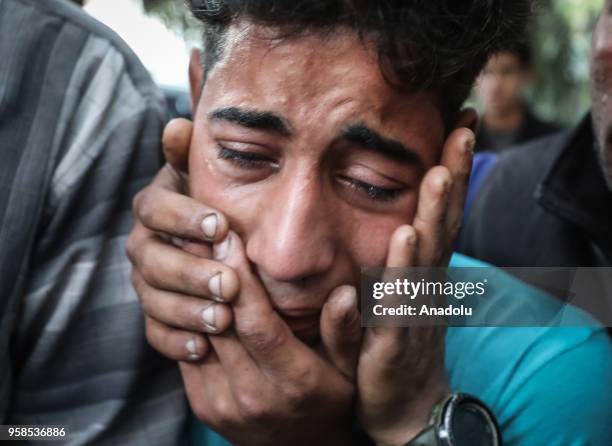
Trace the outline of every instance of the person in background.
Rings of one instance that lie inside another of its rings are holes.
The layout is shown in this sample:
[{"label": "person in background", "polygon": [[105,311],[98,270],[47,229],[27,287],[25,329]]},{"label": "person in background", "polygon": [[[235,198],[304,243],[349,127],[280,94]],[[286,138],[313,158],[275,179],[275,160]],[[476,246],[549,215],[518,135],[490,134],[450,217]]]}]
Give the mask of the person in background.
[{"label": "person in background", "polygon": [[0,325],[0,424],[25,425],[65,425],[69,439],[61,444],[132,445],[172,445],[181,443],[187,411],[181,381],[176,365],[157,354],[146,344],[141,312],[129,278],[130,266],[124,252],[125,237],[132,225],[131,200],[160,167],[160,136],[167,116],[162,98],[142,64],[119,37],[68,0],[0,0],[0,153]]},{"label": "person in background", "polygon": [[498,266],[519,267],[601,267],[591,281],[594,296],[602,296],[591,312],[603,320],[608,319],[612,313],[611,277],[612,255],[612,108],[608,99],[612,89],[612,0],[606,0],[593,33],[591,56],[591,110],[574,129],[531,142],[502,154],[483,154],[488,160],[480,159],[478,173],[473,178],[458,250],[468,255]]},{"label": "person in background", "polygon": [[531,53],[530,47],[525,43],[519,43],[511,49],[499,52],[490,58],[477,83],[476,92],[484,110],[476,136],[476,152],[487,150],[494,151],[500,151],[517,144],[544,136],[559,130],[557,125],[538,119],[524,99],[524,90],[531,81],[533,75]]},{"label": "person in background", "polygon": [[464,223],[464,231],[459,248],[461,252],[499,266],[603,266],[612,267],[612,106],[608,98],[612,91],[612,0],[606,0],[593,34],[591,55],[591,110],[575,128],[522,146],[499,155],[490,164],[482,184],[475,193],[472,206]]}]

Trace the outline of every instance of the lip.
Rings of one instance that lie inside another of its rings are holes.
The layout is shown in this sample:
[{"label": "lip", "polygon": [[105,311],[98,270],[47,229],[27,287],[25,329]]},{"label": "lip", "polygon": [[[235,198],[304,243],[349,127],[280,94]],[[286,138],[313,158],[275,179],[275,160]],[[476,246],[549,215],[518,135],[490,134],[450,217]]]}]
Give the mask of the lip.
[{"label": "lip", "polygon": [[289,316],[281,313],[282,318],[287,324],[293,332],[303,331],[307,329],[315,327],[319,324],[320,316],[319,311],[318,313],[299,316]]},{"label": "lip", "polygon": [[277,311],[284,317],[294,318],[298,318],[318,315],[321,311],[321,308],[305,307],[299,308],[286,308],[288,309],[281,308],[277,308]]}]

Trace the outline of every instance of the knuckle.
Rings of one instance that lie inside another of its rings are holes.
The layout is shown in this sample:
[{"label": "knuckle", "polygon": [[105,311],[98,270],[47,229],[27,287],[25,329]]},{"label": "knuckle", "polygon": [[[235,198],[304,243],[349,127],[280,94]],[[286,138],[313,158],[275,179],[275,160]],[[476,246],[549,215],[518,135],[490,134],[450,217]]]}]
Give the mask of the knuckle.
[{"label": "knuckle", "polygon": [[166,272],[168,268],[158,267],[157,262],[158,256],[155,255],[156,247],[155,245],[150,243],[144,243],[138,248],[140,261],[135,267],[147,283],[154,287],[162,287],[163,283],[160,279],[160,275]]},{"label": "knuckle", "polygon": [[[189,328],[193,328],[197,329],[199,326],[198,322],[197,309],[194,311],[191,306],[176,297],[172,298],[168,295],[169,302],[167,303],[168,308],[166,316],[175,326]],[[163,297],[159,296],[160,300]]]},{"label": "knuckle", "polygon": [[125,252],[128,259],[133,265],[136,264],[136,257],[135,255],[137,251],[136,250],[136,240],[134,239],[133,230],[132,231],[128,237],[125,244]]},{"label": "knuckle", "polygon": [[318,397],[320,385],[324,380],[330,378],[317,371],[317,367],[307,363],[292,365],[292,380],[284,386],[283,393],[290,407],[295,410],[310,406]]},{"label": "knuckle", "polygon": [[149,186],[144,189],[138,193],[133,202],[134,206],[134,213],[137,219],[145,224],[146,227],[147,222],[151,222],[155,215],[154,207],[151,202],[152,202],[151,197],[153,190],[151,186]]},{"label": "knuckle", "polygon": [[240,412],[243,418],[250,423],[260,423],[265,422],[272,417],[271,410],[268,406],[264,397],[259,393],[251,391],[241,392],[241,393],[237,398]]},{"label": "knuckle", "polygon": [[207,280],[203,277],[202,270],[201,266],[196,262],[184,262],[178,270],[178,277],[179,283],[183,283],[188,289],[195,290],[204,290],[208,289],[208,285]]},{"label": "knuckle", "polygon": [[245,318],[240,321],[237,321],[236,328],[239,337],[253,349],[264,354],[272,352],[285,341],[285,336],[280,332],[270,327],[263,326],[256,316],[255,314],[247,319]]},{"label": "knuckle", "polygon": [[218,426],[223,429],[226,429],[230,427],[235,423],[236,415],[234,412],[234,406],[228,397],[223,396],[216,398],[213,404],[212,412],[214,413],[214,417]]},{"label": "knuckle", "polygon": [[131,273],[131,281],[134,289],[143,309],[145,309],[145,313],[147,313],[146,308],[146,292],[145,287],[141,278],[137,272],[133,269]]},{"label": "knuckle", "polygon": [[138,215],[139,209],[140,209],[142,200],[146,190],[148,187],[137,192],[134,197],[132,201],[132,210],[135,215]]},{"label": "knuckle", "polygon": [[[137,267],[139,271],[147,283],[148,283],[154,286],[159,286],[159,284],[156,275],[157,269],[149,263],[146,253],[145,255],[144,253],[142,261]],[[147,248],[143,248],[143,250],[148,250]]]},{"label": "knuckle", "polygon": [[404,333],[381,340],[384,344],[384,349],[381,353],[380,359],[381,363],[400,367],[399,364],[403,364],[406,358],[410,358],[412,354],[415,354],[419,352],[411,352],[409,346],[405,339]]}]

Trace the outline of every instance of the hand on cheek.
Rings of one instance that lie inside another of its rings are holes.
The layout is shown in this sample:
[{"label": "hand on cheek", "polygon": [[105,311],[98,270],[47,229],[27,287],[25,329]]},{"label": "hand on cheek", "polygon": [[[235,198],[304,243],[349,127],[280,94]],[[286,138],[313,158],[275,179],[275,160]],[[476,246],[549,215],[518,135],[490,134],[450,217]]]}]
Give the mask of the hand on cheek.
[{"label": "hand on cheek", "polygon": [[126,248],[133,267],[132,280],[145,313],[146,333],[150,344],[164,355],[177,360],[199,360],[206,354],[209,346],[205,333],[221,333],[232,324],[232,312],[228,303],[236,296],[239,288],[238,278],[232,269],[211,259],[212,243],[224,239],[228,230],[228,221],[222,213],[184,195],[185,187],[184,172],[180,172],[182,158],[187,158],[192,129],[190,121],[176,120],[169,124],[164,134],[165,152],[176,168],[167,164],[156,177],[152,184],[138,194],[134,201],[135,226],[130,234]]},{"label": "hand on cheek", "polygon": [[231,230],[226,240],[214,247],[214,257],[235,270],[240,282],[240,292],[232,305],[234,316],[233,330],[208,338],[215,353],[206,357],[200,364],[181,363],[181,371],[192,409],[198,418],[236,444],[350,444],[349,410],[353,397],[353,385],[347,378],[294,336],[290,329],[274,309],[264,288],[249,266],[242,240]]},{"label": "hand on cheek", "polygon": [[[406,443],[426,425],[431,409],[448,392],[448,385],[444,370],[444,349],[445,327],[426,327],[396,328],[380,327],[366,329],[359,353],[356,371],[349,375],[357,377],[357,402],[359,419],[364,430],[379,444],[398,445]],[[471,165],[474,136],[470,129],[460,128],[451,133],[445,145],[441,165],[435,167],[428,172],[421,185],[417,213],[412,225],[403,225],[392,234],[388,249],[386,267],[446,266],[452,253],[452,248],[461,220]],[[351,370],[355,353],[353,349],[330,349],[336,353],[330,355],[342,370]],[[324,330],[322,321],[323,344],[342,345],[343,331]],[[346,288],[340,292],[341,296],[356,295],[355,289]],[[344,297],[339,302],[347,302],[351,299]],[[352,314],[359,319],[356,308]],[[334,302],[333,295],[329,302]]]}]

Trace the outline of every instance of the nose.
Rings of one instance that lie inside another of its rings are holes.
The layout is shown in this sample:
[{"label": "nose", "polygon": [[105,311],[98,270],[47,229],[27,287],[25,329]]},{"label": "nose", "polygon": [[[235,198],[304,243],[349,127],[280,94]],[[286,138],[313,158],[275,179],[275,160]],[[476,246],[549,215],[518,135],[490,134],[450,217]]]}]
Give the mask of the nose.
[{"label": "nose", "polygon": [[259,271],[275,281],[284,282],[293,282],[321,275],[332,267],[335,256],[335,246],[333,232],[333,217],[330,213],[320,183],[313,174],[304,173],[290,177],[279,178],[268,192],[266,202],[255,229],[249,236],[247,243],[247,256],[257,267]]}]

